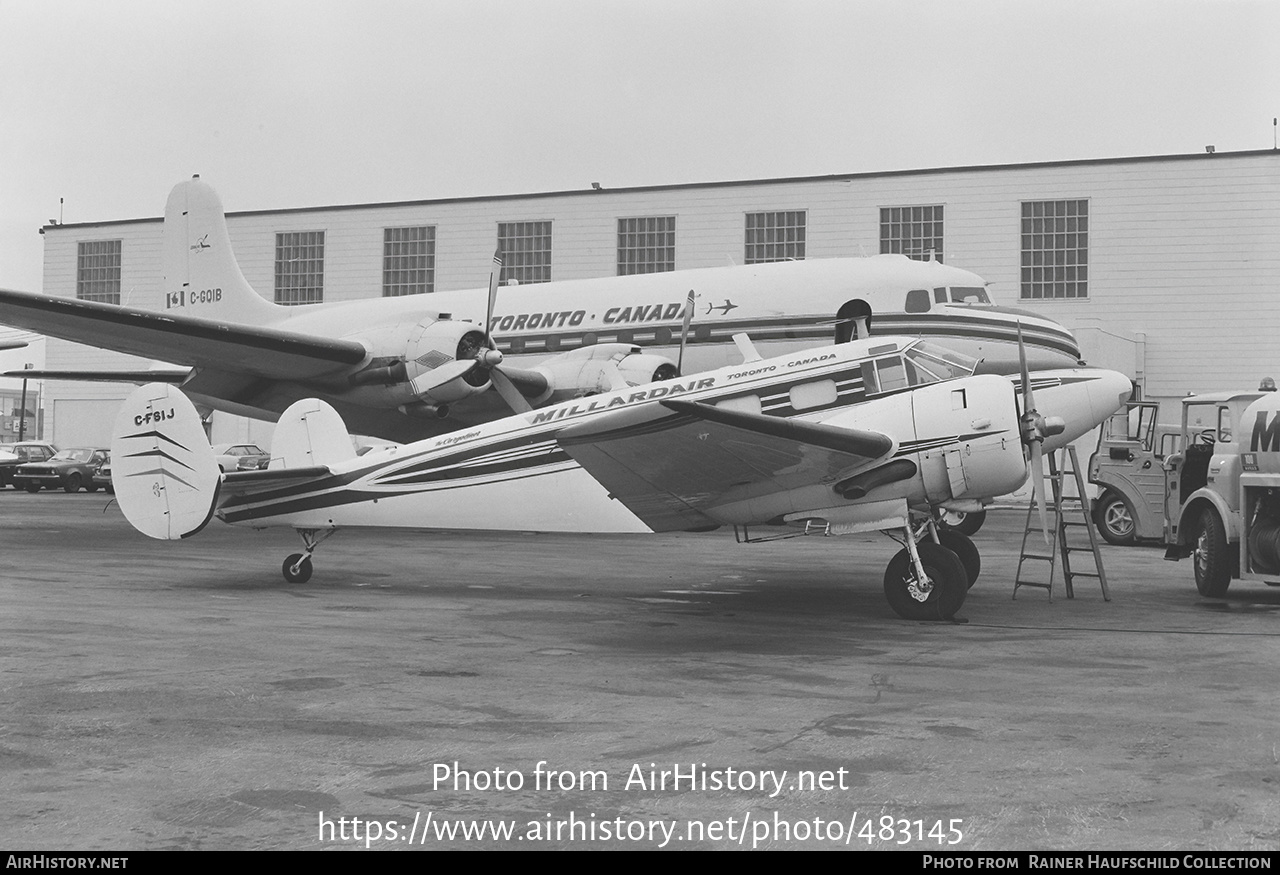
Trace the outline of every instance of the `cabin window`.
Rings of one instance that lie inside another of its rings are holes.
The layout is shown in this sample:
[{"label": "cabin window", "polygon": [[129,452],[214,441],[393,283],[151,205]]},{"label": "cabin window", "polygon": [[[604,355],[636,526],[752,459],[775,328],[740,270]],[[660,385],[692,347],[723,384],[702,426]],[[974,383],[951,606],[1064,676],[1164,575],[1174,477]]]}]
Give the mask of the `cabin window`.
[{"label": "cabin window", "polygon": [[619,276],[671,271],[675,271],[675,216],[662,216],[658,217],[620,218],[617,222],[617,272]]},{"label": "cabin window", "polygon": [[915,260],[943,262],[943,215],[944,209],[942,205],[922,205],[920,206],[886,207],[880,209],[880,253],[885,254],[902,254]]},{"label": "cabin window", "polygon": [[505,222],[498,225],[498,249],[504,259],[500,277],[501,282],[522,284],[547,282],[551,280],[552,221],[530,221],[526,222]]},{"label": "cabin window", "polygon": [[936,288],[933,290],[934,300],[935,303],[946,303],[948,300],[948,290],[945,288]]},{"label": "cabin window", "polygon": [[902,358],[897,356],[874,360],[877,382],[881,393],[907,387],[908,383],[906,372]]},{"label": "cabin window", "polygon": [[1021,299],[1071,299],[1087,297],[1088,277],[1088,200],[1069,200],[1023,202],[1021,224]]},{"label": "cabin window", "polygon": [[803,260],[805,256],[807,210],[796,211],[747,213],[745,217],[745,264],[751,264],[790,260]]},{"label": "cabin window", "polygon": [[834,380],[823,380],[798,385],[791,388],[789,395],[791,406],[798,411],[834,404],[837,399],[837,389]]},{"label": "cabin window", "polygon": [[752,394],[723,400],[716,402],[716,407],[731,411],[758,414],[762,414],[762,404],[759,395]]},{"label": "cabin window", "polygon": [[122,240],[80,241],[77,248],[77,266],[76,297],[81,300],[94,301],[119,305],[120,301]]},{"label": "cabin window", "polygon": [[318,303],[323,302],[325,231],[310,231],[306,232],[285,232],[276,234],[274,299],[276,304],[291,305]]},{"label": "cabin window", "polygon": [[930,293],[926,290],[920,289],[916,289],[907,292],[905,304],[904,308],[906,313],[915,313],[926,312],[931,308]]},{"label": "cabin window", "polygon": [[383,296],[387,297],[434,292],[435,244],[435,226],[384,228],[383,275]]}]

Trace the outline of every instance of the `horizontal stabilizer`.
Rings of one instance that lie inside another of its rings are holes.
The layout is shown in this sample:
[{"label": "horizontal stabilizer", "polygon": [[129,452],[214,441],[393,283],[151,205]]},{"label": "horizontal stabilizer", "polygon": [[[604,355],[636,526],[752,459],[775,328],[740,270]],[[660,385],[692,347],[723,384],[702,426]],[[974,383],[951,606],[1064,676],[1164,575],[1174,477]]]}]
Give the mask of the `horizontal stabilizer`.
[{"label": "horizontal stabilizer", "polygon": [[204,433],[202,421],[193,404],[179,389],[164,383],[150,383],[135,390],[126,400],[117,415],[112,434],[112,482],[120,509],[133,527],[152,539],[179,540],[199,532],[211,517],[218,500],[222,474]]}]

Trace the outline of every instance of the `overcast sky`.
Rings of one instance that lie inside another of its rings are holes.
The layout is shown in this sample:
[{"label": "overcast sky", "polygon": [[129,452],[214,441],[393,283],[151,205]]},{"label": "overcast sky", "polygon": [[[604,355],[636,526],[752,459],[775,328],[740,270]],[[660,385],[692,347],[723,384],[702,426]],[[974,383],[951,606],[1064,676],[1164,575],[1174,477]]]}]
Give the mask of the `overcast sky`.
[{"label": "overcast sky", "polygon": [[170,187],[197,172],[217,189],[229,211],[586,188],[594,180],[610,187],[997,163],[1074,159],[1270,148],[1280,99],[1280,3],[1273,0],[912,0],[770,0],[465,0],[255,0],[251,2],[0,0],[0,286],[39,291],[42,275],[41,227],[60,212],[67,223],[160,216]]}]

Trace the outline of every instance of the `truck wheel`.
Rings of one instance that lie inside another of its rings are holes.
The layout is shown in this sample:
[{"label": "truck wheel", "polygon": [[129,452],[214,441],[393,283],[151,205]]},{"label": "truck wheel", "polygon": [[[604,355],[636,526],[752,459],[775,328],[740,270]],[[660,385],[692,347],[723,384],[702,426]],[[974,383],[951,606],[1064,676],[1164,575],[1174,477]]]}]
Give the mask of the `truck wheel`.
[{"label": "truck wheel", "polygon": [[1201,513],[1194,533],[1194,548],[1192,554],[1197,590],[1203,597],[1224,598],[1231,580],[1231,558],[1223,524],[1214,509],[1206,508]]},{"label": "truck wheel", "polygon": [[1130,546],[1136,542],[1136,529],[1135,518],[1124,498],[1115,492],[1107,491],[1098,501],[1094,511],[1094,522],[1101,536],[1110,544],[1120,546]]},{"label": "truck wheel", "polygon": [[985,510],[972,513],[967,513],[955,511],[943,511],[940,516],[940,520],[942,527],[971,537],[981,528],[985,520],[986,514]]}]

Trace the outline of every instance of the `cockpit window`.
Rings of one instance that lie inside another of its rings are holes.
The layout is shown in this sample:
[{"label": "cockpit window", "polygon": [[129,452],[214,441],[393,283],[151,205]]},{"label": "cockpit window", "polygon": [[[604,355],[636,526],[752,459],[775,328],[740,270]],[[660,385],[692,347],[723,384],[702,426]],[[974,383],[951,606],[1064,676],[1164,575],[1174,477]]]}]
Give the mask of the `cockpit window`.
[{"label": "cockpit window", "polygon": [[914,313],[927,312],[931,308],[931,304],[929,291],[922,289],[909,290],[907,294],[904,308],[906,313]]},{"label": "cockpit window", "polygon": [[[977,368],[978,361],[965,355],[926,341],[920,341],[908,349],[906,353],[907,361],[921,373],[920,382],[929,382],[971,376]],[[931,375],[934,379],[929,379],[927,375]]]},{"label": "cockpit window", "polygon": [[952,287],[950,291],[952,303],[980,303],[987,304],[991,303],[985,287]]}]

